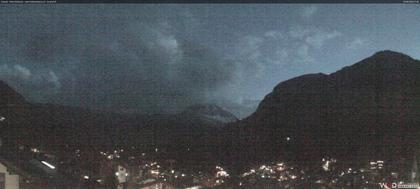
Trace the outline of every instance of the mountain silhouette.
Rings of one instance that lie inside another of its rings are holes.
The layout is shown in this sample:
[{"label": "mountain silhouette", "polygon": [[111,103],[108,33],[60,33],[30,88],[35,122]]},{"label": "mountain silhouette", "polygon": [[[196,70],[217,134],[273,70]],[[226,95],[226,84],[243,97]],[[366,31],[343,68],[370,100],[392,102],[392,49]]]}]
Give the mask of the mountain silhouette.
[{"label": "mountain silhouette", "polygon": [[346,67],[332,74],[309,74],[301,76],[279,83],[260,103],[255,113],[243,120],[229,125],[225,131],[223,138],[230,138],[221,142],[230,144],[223,156],[229,157],[230,161],[251,162],[272,160],[278,158],[287,158],[293,161],[305,162],[318,159],[327,156],[331,156],[347,160],[360,162],[372,158],[386,158],[392,160],[404,157],[410,157],[414,149],[418,148],[420,133],[420,62],[406,55],[396,52],[387,50],[378,52],[371,56],[351,66]]}]

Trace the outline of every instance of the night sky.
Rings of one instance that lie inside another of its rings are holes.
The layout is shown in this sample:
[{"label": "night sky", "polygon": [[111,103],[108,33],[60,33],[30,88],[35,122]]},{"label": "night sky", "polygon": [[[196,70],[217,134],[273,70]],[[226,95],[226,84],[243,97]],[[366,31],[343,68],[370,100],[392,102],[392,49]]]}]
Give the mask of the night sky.
[{"label": "night sky", "polygon": [[388,49],[405,53],[416,59],[420,59],[420,5],[412,4],[373,5],[369,4],[328,4],[300,5],[276,4],[254,5],[241,4],[231,5],[189,5],[101,4],[65,5],[56,4],[52,5],[0,5],[0,79],[7,82],[31,102],[52,103],[111,110],[134,111],[149,113],[168,113],[181,110],[186,106],[199,103],[240,103],[245,100],[262,99],[279,82],[306,73],[330,73],[367,57],[378,51]]}]

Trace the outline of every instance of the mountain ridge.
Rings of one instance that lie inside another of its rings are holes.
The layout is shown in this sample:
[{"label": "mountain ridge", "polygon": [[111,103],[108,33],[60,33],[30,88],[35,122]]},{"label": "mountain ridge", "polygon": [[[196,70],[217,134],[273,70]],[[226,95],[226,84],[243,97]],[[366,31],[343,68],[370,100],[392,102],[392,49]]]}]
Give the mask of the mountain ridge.
[{"label": "mountain ridge", "polygon": [[[273,88],[273,91],[265,96],[254,113],[243,120],[229,125],[224,137],[232,136],[230,147],[231,152],[227,152],[233,159],[238,158],[242,161],[264,161],[279,157],[288,157],[292,160],[303,161],[319,158],[325,156],[333,156],[351,160],[367,157],[371,158],[383,156],[389,153],[396,152],[403,156],[407,157],[418,144],[420,118],[420,62],[404,54],[386,50],[377,53],[354,64],[330,74],[308,74],[300,76],[281,82]],[[239,151],[234,149],[249,149]]]}]

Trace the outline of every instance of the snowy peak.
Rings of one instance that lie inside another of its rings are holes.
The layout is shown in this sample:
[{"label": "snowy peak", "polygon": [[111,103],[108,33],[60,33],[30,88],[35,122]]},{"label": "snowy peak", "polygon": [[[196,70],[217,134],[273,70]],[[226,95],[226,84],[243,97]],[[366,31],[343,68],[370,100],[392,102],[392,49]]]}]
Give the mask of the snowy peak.
[{"label": "snowy peak", "polygon": [[200,105],[195,105],[188,107],[184,112],[180,113],[187,116],[192,116],[211,121],[219,122],[224,123],[233,122],[237,120],[239,120],[233,114],[216,105],[210,104],[198,104]]}]

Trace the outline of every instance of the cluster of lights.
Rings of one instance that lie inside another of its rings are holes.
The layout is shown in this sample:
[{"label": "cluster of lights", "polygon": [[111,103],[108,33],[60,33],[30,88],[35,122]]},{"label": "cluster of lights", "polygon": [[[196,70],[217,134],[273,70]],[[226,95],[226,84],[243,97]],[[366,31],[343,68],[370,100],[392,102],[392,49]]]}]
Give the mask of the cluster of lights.
[{"label": "cluster of lights", "polygon": [[39,152],[41,151],[36,148],[31,148],[31,152],[36,153],[41,153]]},{"label": "cluster of lights", "polygon": [[174,177],[175,179],[182,178],[187,176],[187,174],[178,172],[174,170],[172,170],[171,169],[170,174],[174,175]]},{"label": "cluster of lights", "polygon": [[75,152],[76,156],[79,157],[80,157],[80,150],[78,148]]},{"label": "cluster of lights", "polygon": [[228,179],[230,175],[228,173],[224,168],[220,166],[216,166],[216,176],[215,174],[216,182],[215,180],[216,184],[216,185],[223,184],[225,181],[225,179]]},{"label": "cluster of lights", "polygon": [[370,164],[370,169],[374,170],[375,169],[383,169],[384,165],[384,161],[380,160],[376,160],[378,161],[371,161]]},{"label": "cluster of lights", "polygon": [[119,155],[123,152],[124,152],[124,149],[120,149],[118,150],[114,150],[113,153],[103,152],[102,151],[100,152],[99,153],[104,156],[109,160],[118,159],[122,156]]},{"label": "cluster of lights", "polygon": [[323,158],[322,161],[322,169],[325,171],[331,171],[331,164],[333,164],[337,162],[337,160],[333,158],[329,159],[327,158]]},{"label": "cluster of lights", "polygon": [[224,178],[229,177],[229,175],[225,169],[220,166],[216,166],[216,170],[217,170],[216,174],[216,178]]},{"label": "cluster of lights", "polygon": [[[262,179],[274,179],[280,182],[291,180],[294,180],[300,178],[298,177],[303,178],[302,176],[299,176],[299,174],[295,168],[291,166],[286,166],[285,162],[278,162],[280,163],[269,165],[262,165],[258,167],[255,169],[251,169],[241,175],[242,177],[243,178],[251,176],[255,177],[259,177]],[[303,170],[299,173],[303,175]]]}]

